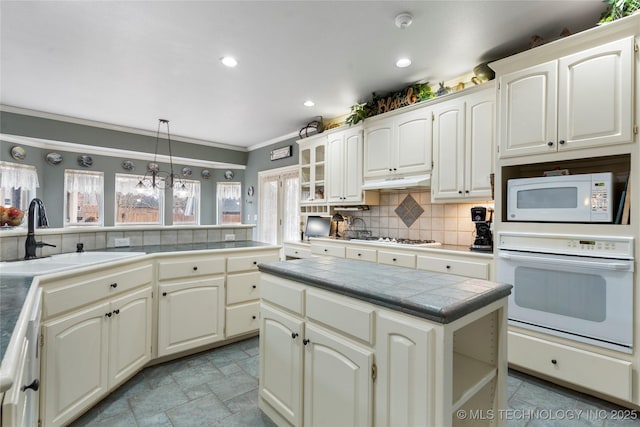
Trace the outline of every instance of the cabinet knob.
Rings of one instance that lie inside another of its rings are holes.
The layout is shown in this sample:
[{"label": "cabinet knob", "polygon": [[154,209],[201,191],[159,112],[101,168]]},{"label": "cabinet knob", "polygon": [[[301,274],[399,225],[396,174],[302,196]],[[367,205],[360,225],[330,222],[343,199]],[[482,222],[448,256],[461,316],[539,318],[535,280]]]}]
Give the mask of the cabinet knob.
[{"label": "cabinet knob", "polygon": [[462,194],[462,191],[460,190],[459,189],[458,194]]},{"label": "cabinet knob", "polygon": [[391,168],[389,168],[390,173],[393,169]]},{"label": "cabinet knob", "polygon": [[115,287],[116,289],[118,285],[117,283],[114,283],[110,284],[110,287],[115,289]]},{"label": "cabinet knob", "polygon": [[252,317],[253,321],[254,320],[257,318],[254,314]]},{"label": "cabinet knob", "polygon": [[167,296],[167,292],[163,292],[162,294],[163,296]]},{"label": "cabinet knob", "polygon": [[469,191],[470,190],[465,190],[465,194],[466,192],[468,195]]},{"label": "cabinet knob", "polygon": [[198,269],[198,267],[197,266],[193,266],[193,271],[197,271]]},{"label": "cabinet knob", "polygon": [[118,314],[121,312],[119,311],[121,310],[117,309],[113,311],[113,314]]},{"label": "cabinet knob", "polygon": [[565,144],[565,140],[560,140],[557,142],[561,145],[564,145]]},{"label": "cabinet knob", "polygon": [[252,288],[255,289],[257,288],[257,285],[252,285]]},{"label": "cabinet knob", "polygon": [[328,249],[324,249],[324,252],[328,252]]},{"label": "cabinet knob", "polygon": [[303,344],[306,346],[310,341],[309,339],[303,339]]},{"label": "cabinet knob", "polygon": [[112,315],[112,313],[110,312],[106,313],[105,312],[105,317],[109,317],[109,319]]},{"label": "cabinet knob", "polygon": [[552,359],[551,362],[552,364],[557,365],[557,360],[556,359]]},{"label": "cabinet knob", "polygon": [[451,266],[450,265],[446,265],[446,269],[451,269]]},{"label": "cabinet knob", "polygon": [[299,335],[298,333],[294,332],[292,332],[291,337],[292,335],[292,339],[294,339],[298,337]]},{"label": "cabinet knob", "polygon": [[34,379],[32,383],[28,385],[23,386],[22,389],[23,392],[27,390],[28,389],[30,389],[34,391],[38,391],[39,387],[40,384],[38,379]]},{"label": "cabinet knob", "polygon": [[253,261],[253,265],[257,265],[257,261]]},{"label": "cabinet knob", "polygon": [[548,144],[547,145],[550,147],[551,147],[555,144],[551,141],[550,141],[546,143]]},{"label": "cabinet knob", "polygon": [[397,261],[397,258],[393,258],[392,261],[395,262]]},{"label": "cabinet knob", "polygon": [[357,256],[360,257],[363,255],[360,253],[358,253]]}]

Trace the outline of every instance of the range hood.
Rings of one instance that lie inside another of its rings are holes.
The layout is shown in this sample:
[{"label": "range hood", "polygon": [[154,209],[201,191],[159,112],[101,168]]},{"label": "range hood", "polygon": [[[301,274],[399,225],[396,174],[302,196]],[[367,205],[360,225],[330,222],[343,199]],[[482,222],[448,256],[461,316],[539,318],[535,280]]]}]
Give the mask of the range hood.
[{"label": "range hood", "polygon": [[429,188],[431,183],[431,174],[424,174],[422,175],[404,177],[392,178],[364,181],[366,182],[362,185],[362,190],[388,190],[414,188]]}]

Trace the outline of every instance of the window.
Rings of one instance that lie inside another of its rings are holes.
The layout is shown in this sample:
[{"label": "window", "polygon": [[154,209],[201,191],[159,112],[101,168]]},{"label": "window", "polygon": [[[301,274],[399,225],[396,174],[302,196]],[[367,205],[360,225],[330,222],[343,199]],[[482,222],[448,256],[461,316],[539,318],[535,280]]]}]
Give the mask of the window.
[{"label": "window", "polygon": [[173,224],[192,224],[199,225],[200,221],[200,181],[194,180],[181,180],[185,188],[180,188],[181,184],[177,182],[174,187],[173,194]]},{"label": "window", "polygon": [[242,222],[241,201],[241,183],[237,182],[217,182],[217,224],[238,223]]},{"label": "window", "polygon": [[147,189],[140,191],[136,186],[140,180],[138,175],[116,174],[115,181],[115,225],[150,224],[157,224],[162,225],[164,222],[164,191],[158,188],[154,189]]},{"label": "window", "polygon": [[[32,166],[0,161],[0,201],[2,206],[6,208],[10,207],[14,207],[22,210],[25,214],[22,220],[22,224],[25,224],[24,218],[30,202],[36,195],[36,188],[39,186],[36,168]],[[16,216],[16,224],[9,224],[17,227],[19,221]]]},{"label": "window", "polygon": [[75,170],[65,170],[64,192],[64,226],[81,226],[85,225],[102,226],[103,222],[104,188],[104,174],[101,172],[94,172]]}]

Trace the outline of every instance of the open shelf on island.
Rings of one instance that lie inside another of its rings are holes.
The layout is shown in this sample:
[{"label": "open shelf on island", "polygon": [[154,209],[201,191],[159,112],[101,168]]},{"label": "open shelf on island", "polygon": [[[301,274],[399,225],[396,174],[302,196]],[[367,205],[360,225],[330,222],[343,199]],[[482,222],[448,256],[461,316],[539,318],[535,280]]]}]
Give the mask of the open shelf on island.
[{"label": "open shelf on island", "polygon": [[452,390],[453,388],[452,403],[452,410],[455,411],[459,409],[488,383],[497,376],[497,368],[489,364],[455,352],[453,354],[453,373],[454,371]]}]

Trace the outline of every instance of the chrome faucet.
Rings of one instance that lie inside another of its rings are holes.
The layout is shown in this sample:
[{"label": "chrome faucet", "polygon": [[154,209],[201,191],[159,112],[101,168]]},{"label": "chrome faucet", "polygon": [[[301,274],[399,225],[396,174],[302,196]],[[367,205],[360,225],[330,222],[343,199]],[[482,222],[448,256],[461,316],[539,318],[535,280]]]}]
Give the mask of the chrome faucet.
[{"label": "chrome faucet", "polygon": [[[36,253],[36,249],[45,246],[56,247],[56,245],[49,244],[42,241],[36,241],[34,231],[36,227],[41,227],[45,228],[48,227],[48,221],[43,201],[35,197],[30,203],[28,210],[28,232],[25,244],[25,259],[32,259],[37,258]],[[35,212],[36,206],[38,209],[38,214],[36,219]]]}]

